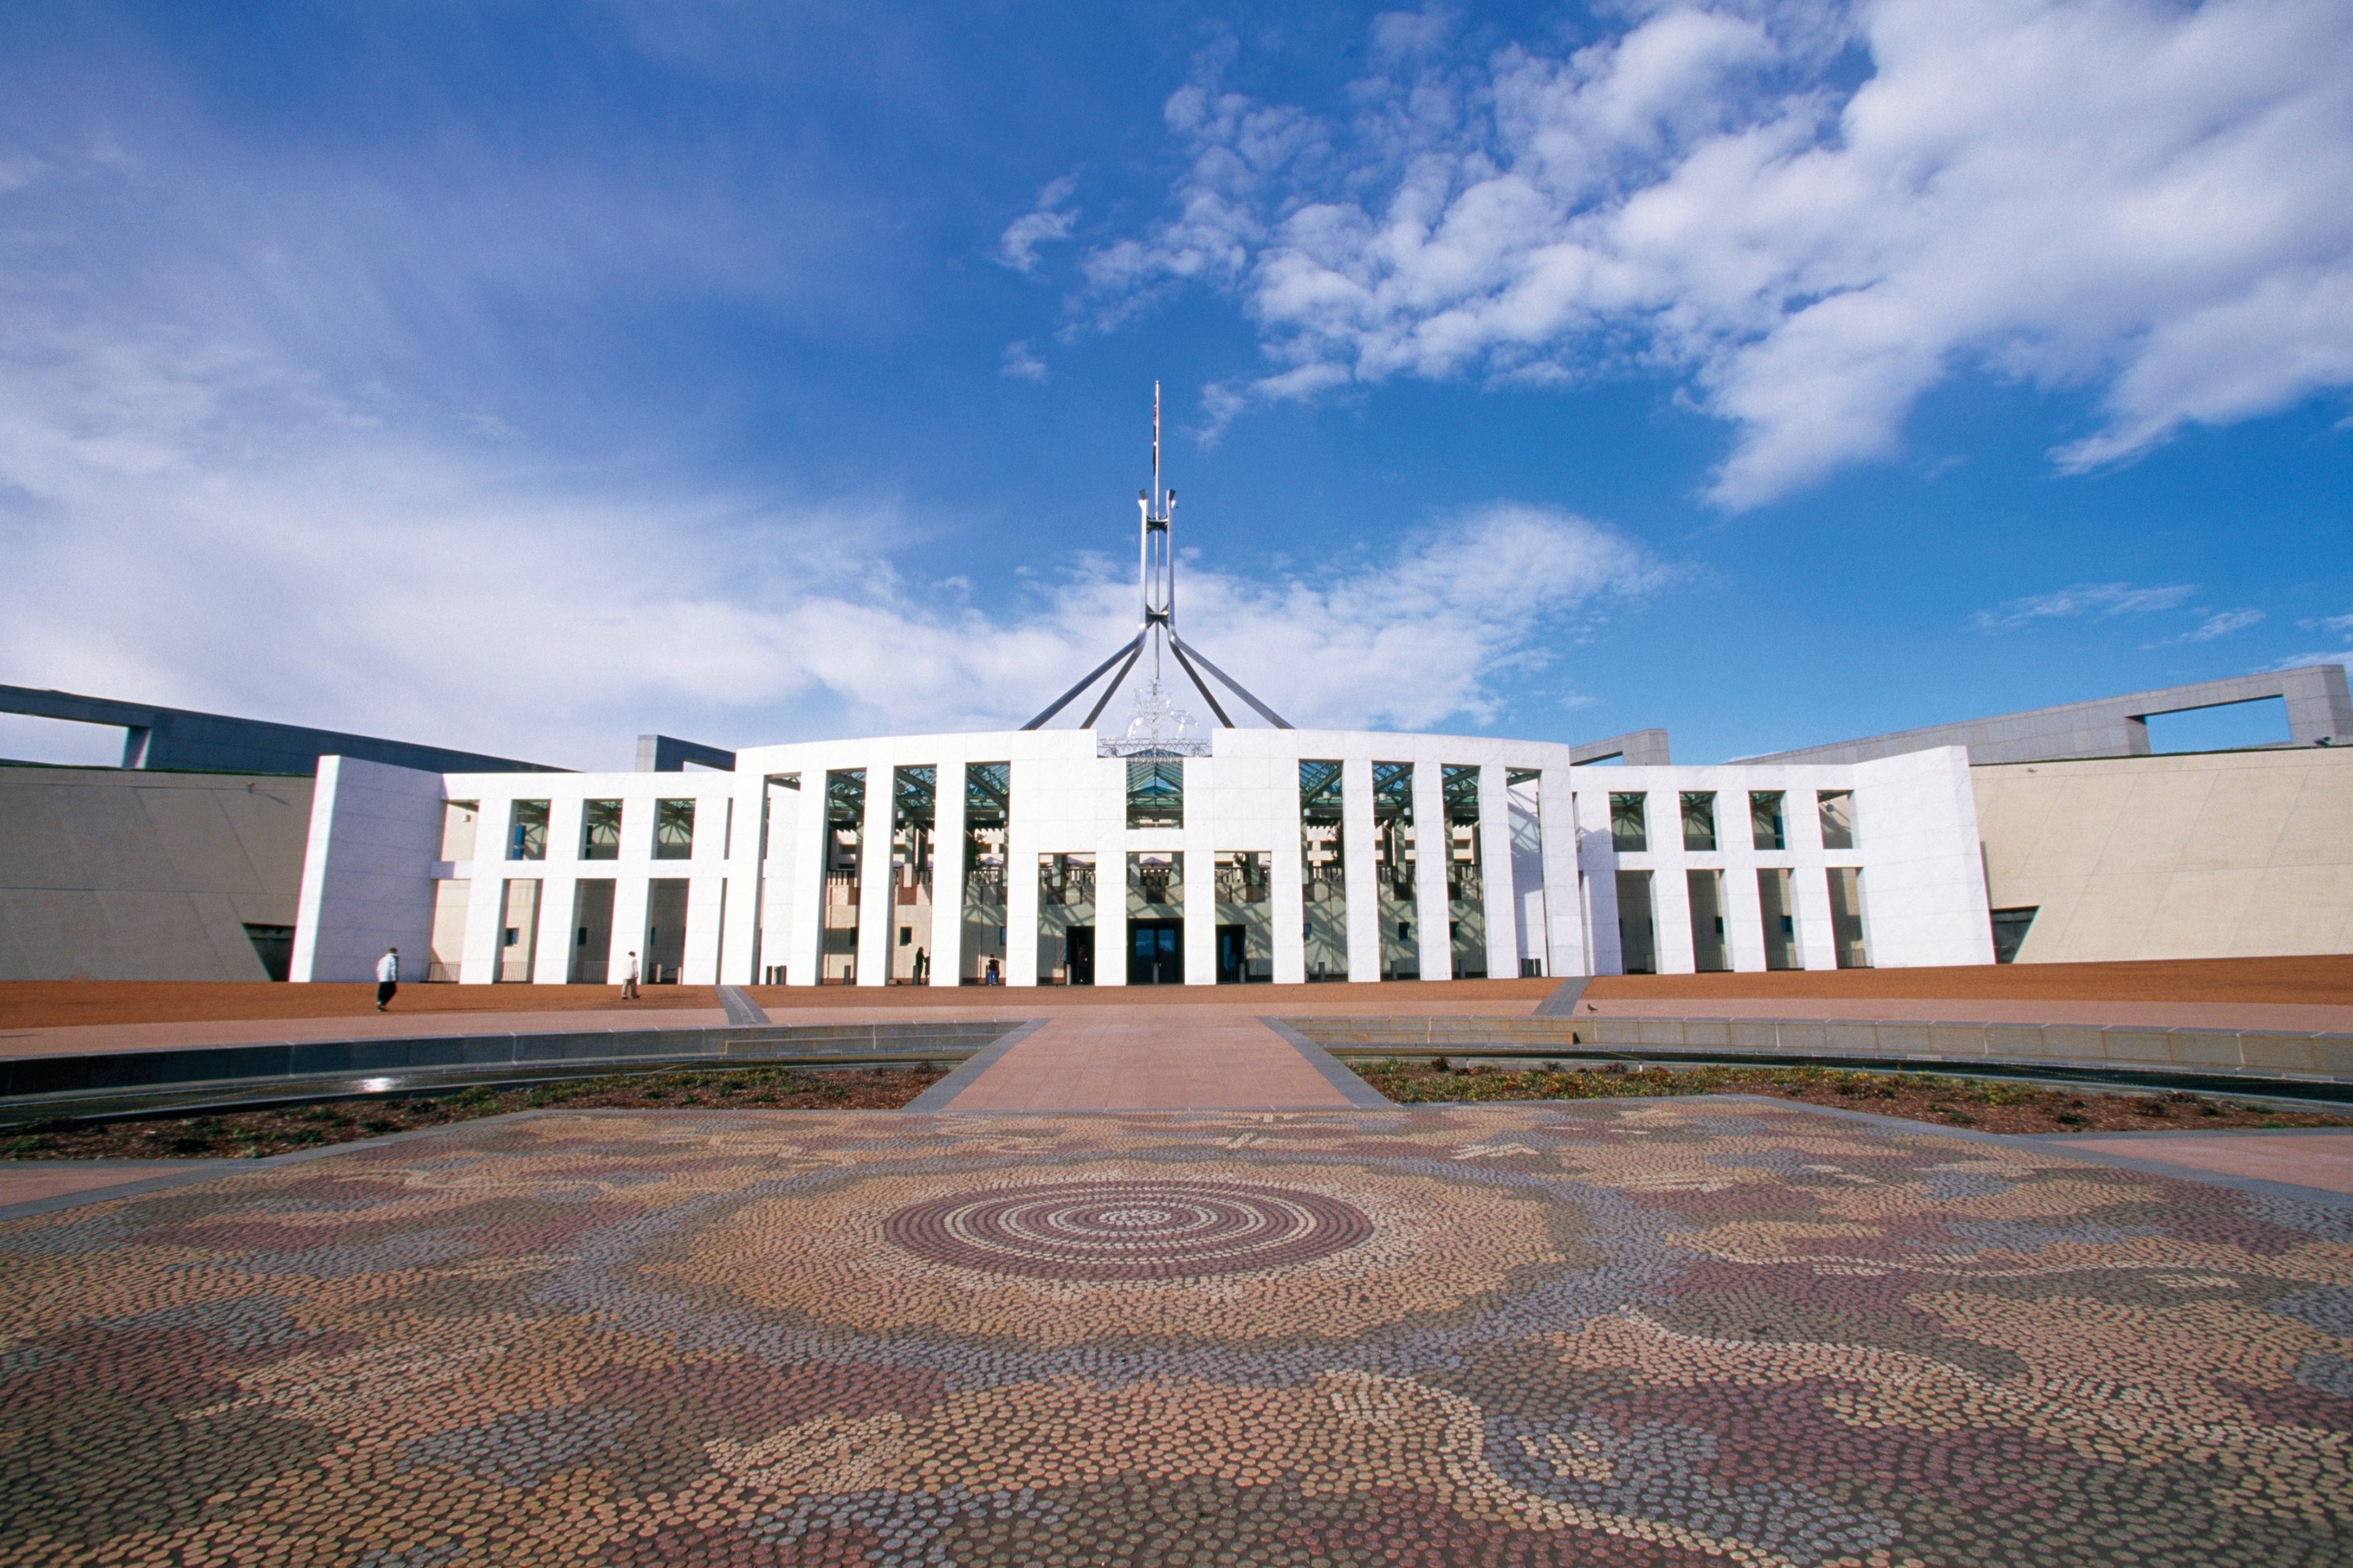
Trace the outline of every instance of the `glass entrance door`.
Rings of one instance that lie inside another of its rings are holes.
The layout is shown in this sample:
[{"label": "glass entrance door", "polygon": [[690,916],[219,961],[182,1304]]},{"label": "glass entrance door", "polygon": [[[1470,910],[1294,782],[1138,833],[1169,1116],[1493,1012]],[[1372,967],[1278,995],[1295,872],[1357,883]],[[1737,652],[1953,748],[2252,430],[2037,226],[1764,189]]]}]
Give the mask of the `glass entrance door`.
[{"label": "glass entrance door", "polygon": [[1180,921],[1138,921],[1129,922],[1130,942],[1128,984],[1134,985],[1182,984],[1183,977],[1183,926]]}]

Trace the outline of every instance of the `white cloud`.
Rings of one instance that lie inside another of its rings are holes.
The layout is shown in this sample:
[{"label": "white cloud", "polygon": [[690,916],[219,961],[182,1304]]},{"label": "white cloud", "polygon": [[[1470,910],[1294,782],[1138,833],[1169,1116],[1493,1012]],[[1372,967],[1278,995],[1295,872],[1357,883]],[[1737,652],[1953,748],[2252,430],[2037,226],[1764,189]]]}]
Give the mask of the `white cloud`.
[{"label": "white cloud", "polygon": [[2251,607],[2213,614],[2179,640],[2192,642],[2210,640],[2257,625],[2265,618],[2264,612]]},{"label": "white cloud", "polygon": [[1007,376],[1038,382],[1045,381],[1050,370],[1044,361],[1035,351],[1030,341],[1021,340],[1008,344],[1003,352],[1001,373]]},{"label": "white cloud", "polygon": [[2314,619],[2300,620],[2297,624],[2301,628],[2343,633],[2353,637],[2353,613],[2348,615]]},{"label": "white cloud", "polygon": [[2008,601],[1991,609],[1977,611],[1971,617],[1971,625],[1983,631],[2007,630],[2044,619],[2146,614],[2177,608],[2197,591],[2195,584],[2139,588],[2125,583],[2075,584],[2049,593]]},{"label": "white cloud", "polygon": [[[2131,458],[2188,424],[2242,420],[2353,381],[2353,10],[2298,0],[1862,0],[1850,10],[1663,5],[1612,36],[1566,55],[1514,47],[1473,65],[1432,58],[1425,48],[1359,87],[1355,119],[1340,125],[1195,81],[1170,98],[1166,119],[1192,153],[1167,220],[1086,258],[1097,320],[1113,321],[1175,280],[1201,279],[1238,293],[1274,367],[1231,406],[1402,375],[1547,379],[1663,366],[1691,376],[1700,405],[1736,429],[1713,497],[1735,509],[1762,503],[1852,463],[1892,456],[1917,397],[1961,368],[2098,393],[2100,426],[2053,454],[2070,470]],[[1387,58],[1429,33],[1383,18],[1377,51]],[[1868,58],[1868,78],[1848,89],[1846,46]]]},{"label": "white cloud", "polygon": [[1001,234],[997,258],[1002,264],[1027,275],[1035,269],[1040,247],[1068,239],[1077,221],[1077,214],[1064,205],[1075,190],[1075,177],[1064,176],[1042,187],[1032,208],[1013,220]]},{"label": "white cloud", "polygon": [[2264,671],[2281,671],[2331,663],[2340,663],[2353,667],[2353,651],[2341,649],[2333,651],[2306,653],[2290,656],[2261,668]]}]

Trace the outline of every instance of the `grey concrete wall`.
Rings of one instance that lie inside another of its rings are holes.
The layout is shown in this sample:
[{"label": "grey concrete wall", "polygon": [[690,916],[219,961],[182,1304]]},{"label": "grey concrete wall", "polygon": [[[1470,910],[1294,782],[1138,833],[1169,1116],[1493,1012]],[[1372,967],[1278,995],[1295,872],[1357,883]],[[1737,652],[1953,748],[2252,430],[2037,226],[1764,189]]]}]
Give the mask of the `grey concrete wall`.
[{"label": "grey concrete wall", "polygon": [[314,785],[309,777],[164,773],[0,764],[0,979],[265,980],[266,974],[243,925],[293,926]]},{"label": "grey concrete wall", "polygon": [[2312,747],[1972,767],[1992,909],[2038,909],[2017,960],[2027,963],[2353,952],[2353,747]]},{"label": "grey concrete wall", "polygon": [[320,759],[301,882],[290,977],[295,982],[370,980],[387,946],[398,948],[404,981],[424,979],[431,943],[436,882],[445,816],[443,774],[332,756]]},{"label": "grey concrete wall", "polygon": [[1967,746],[1973,763],[2148,755],[2151,750],[2146,720],[2151,716],[2275,697],[2285,700],[2292,746],[2311,746],[2326,741],[2353,746],[2353,705],[2344,665],[2329,664],[2151,690],[1896,732],[1738,760],[1747,763],[1852,763],[1947,745]]},{"label": "grey concrete wall", "polygon": [[311,774],[322,755],[343,755],[393,765],[438,772],[556,771],[533,763],[447,749],[259,721],[49,690],[0,686],[0,711],[122,728],[126,731],[123,767],[145,770],[194,770]]}]

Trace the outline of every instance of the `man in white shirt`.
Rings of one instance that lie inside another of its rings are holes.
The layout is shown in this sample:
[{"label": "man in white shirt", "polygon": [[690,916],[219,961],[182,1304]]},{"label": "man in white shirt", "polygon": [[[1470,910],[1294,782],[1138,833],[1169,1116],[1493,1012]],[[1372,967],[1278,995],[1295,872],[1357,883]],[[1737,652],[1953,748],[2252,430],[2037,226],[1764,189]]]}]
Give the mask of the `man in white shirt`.
[{"label": "man in white shirt", "polygon": [[636,999],[638,995],[638,970],[637,955],[633,950],[628,955],[623,969],[621,979],[623,999]]},{"label": "man in white shirt", "polygon": [[389,1002],[396,993],[400,966],[396,947],[389,947],[376,965],[376,1012],[385,1012]]}]

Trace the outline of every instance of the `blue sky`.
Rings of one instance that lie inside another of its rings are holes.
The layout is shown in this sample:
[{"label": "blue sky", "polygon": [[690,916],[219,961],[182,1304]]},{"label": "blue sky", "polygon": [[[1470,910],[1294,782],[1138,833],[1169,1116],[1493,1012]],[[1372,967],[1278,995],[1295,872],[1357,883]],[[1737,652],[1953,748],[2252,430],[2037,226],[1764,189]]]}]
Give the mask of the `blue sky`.
[{"label": "blue sky", "polygon": [[[1657,723],[1691,762],[2353,654],[2353,11],[2308,0],[1988,0],[1383,11],[1368,6],[404,3],[10,6],[0,26],[0,679],[602,766],[625,765],[640,730],[729,743],[1017,723],[1123,638],[1151,381],[1165,383],[1189,635],[1298,722],[1582,739]],[[0,726],[0,752],[39,755],[48,739]]]}]

